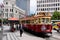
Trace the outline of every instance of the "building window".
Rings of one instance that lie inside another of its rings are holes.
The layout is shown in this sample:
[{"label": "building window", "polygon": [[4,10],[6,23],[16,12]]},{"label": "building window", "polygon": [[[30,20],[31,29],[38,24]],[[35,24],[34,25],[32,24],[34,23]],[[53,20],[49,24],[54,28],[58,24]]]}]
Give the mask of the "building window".
[{"label": "building window", "polygon": [[13,12],[13,9],[10,9],[10,12]]},{"label": "building window", "polygon": [[59,2],[58,5],[59,7]]},{"label": "building window", "polygon": [[5,9],[6,12],[8,12],[8,9]]},{"label": "building window", "polygon": [[56,5],[57,7],[57,4]]},{"label": "building window", "polygon": [[59,11],[59,8],[58,9]]},{"label": "building window", "polygon": [[39,3],[39,1],[36,2]]},{"label": "building window", "polygon": [[38,7],[37,10],[38,12]]},{"label": "building window", "polygon": [[8,17],[8,13],[5,13],[5,17]]},{"label": "building window", "polygon": [[10,13],[10,17],[13,17],[13,13]]},{"label": "building window", "polygon": [[8,2],[5,3],[8,4]]},{"label": "building window", "polygon": [[44,5],[43,6],[44,8]]},{"label": "building window", "polygon": [[17,14],[17,11],[16,12]]},{"label": "building window", "polygon": [[13,13],[13,8],[12,11]]},{"label": "building window", "polygon": [[57,11],[57,8],[56,9]]},{"label": "building window", "polygon": [[42,10],[44,11],[44,7]]}]

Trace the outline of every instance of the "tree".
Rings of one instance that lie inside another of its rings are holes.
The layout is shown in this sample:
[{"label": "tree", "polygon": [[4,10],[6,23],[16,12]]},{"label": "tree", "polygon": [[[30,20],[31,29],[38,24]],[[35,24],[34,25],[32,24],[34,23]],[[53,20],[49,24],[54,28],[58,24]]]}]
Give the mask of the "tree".
[{"label": "tree", "polygon": [[60,12],[56,11],[55,11],[52,17],[52,20],[60,20]]}]

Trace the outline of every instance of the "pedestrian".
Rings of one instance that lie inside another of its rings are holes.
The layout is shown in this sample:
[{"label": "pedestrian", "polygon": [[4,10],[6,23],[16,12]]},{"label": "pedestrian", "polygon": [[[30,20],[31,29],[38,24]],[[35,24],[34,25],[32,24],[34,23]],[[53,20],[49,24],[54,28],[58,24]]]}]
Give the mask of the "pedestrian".
[{"label": "pedestrian", "polygon": [[18,31],[19,29],[19,24],[17,25],[18,27]]},{"label": "pedestrian", "polygon": [[14,28],[16,31],[16,24],[14,24]]},{"label": "pedestrian", "polygon": [[21,23],[19,27],[20,31],[20,37],[22,37],[23,31],[23,27]]}]

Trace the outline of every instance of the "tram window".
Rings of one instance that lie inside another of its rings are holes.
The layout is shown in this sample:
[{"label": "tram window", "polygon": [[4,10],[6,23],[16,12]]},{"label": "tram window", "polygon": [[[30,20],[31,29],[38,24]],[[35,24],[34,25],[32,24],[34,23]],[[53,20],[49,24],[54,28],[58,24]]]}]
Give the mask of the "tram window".
[{"label": "tram window", "polygon": [[34,23],[34,20],[31,20],[31,23]]},{"label": "tram window", "polygon": [[39,21],[40,20],[36,19],[36,23],[39,23]]},{"label": "tram window", "polygon": [[23,20],[22,23],[25,23],[25,20]]},{"label": "tram window", "polygon": [[40,18],[39,19],[39,23],[41,23]]},{"label": "tram window", "polygon": [[49,23],[49,19],[47,17],[46,19],[46,23]]},{"label": "tram window", "polygon": [[30,24],[30,20],[26,20],[26,23],[29,24]]},{"label": "tram window", "polygon": [[36,19],[35,18],[34,23],[36,23]]},{"label": "tram window", "polygon": [[44,23],[45,22],[45,18],[42,18],[42,22]]}]

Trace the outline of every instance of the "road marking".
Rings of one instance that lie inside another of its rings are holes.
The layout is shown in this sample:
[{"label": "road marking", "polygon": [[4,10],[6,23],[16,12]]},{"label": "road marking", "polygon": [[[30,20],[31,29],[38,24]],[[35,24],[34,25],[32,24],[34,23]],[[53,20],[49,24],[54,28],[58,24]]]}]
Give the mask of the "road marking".
[{"label": "road marking", "polygon": [[11,38],[9,34],[7,34],[7,40],[11,40]]},{"label": "road marking", "polygon": [[11,39],[14,40],[15,40],[15,39],[12,33],[10,33]]},{"label": "road marking", "polygon": [[2,40],[7,40],[7,37],[6,39],[7,36],[4,36]]},{"label": "road marking", "polygon": [[18,39],[14,33],[13,34],[13,35],[15,39],[15,40],[19,40]]},{"label": "road marking", "polygon": [[60,36],[54,35],[51,36],[58,39],[60,39]]}]

